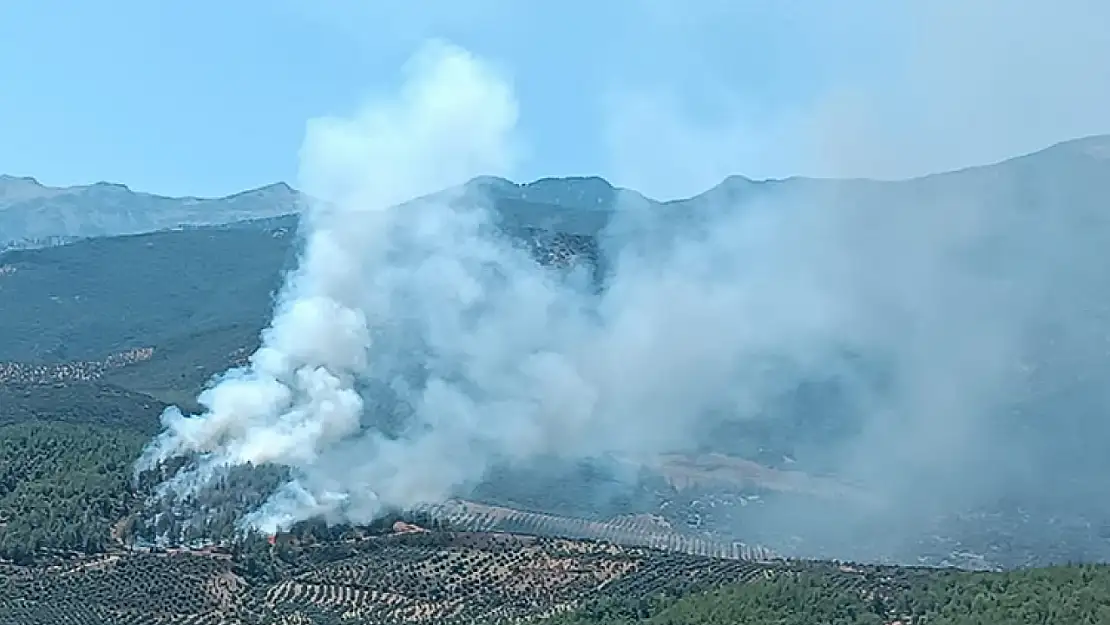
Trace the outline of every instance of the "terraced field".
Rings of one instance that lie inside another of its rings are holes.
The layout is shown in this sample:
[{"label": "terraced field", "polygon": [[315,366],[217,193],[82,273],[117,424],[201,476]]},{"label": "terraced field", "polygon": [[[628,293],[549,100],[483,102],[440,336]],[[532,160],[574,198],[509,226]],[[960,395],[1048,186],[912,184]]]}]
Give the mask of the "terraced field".
[{"label": "terraced field", "polygon": [[501,532],[540,536],[602,541],[623,546],[642,547],[706,557],[763,561],[777,559],[776,553],[765,547],[741,542],[718,540],[708,537],[685,534],[672,529],[661,520],[646,516],[626,517],[603,522],[541,513],[536,513],[460,500],[456,500],[445,504],[419,508],[418,512],[443,521],[457,529],[474,532]]},{"label": "terraced field", "polygon": [[0,622],[4,625],[71,624],[78,625],[107,623],[123,625],[156,625],[164,623],[216,624],[226,622],[225,615],[232,611],[246,587],[242,579],[232,574],[228,561],[196,556],[161,556],[145,555],[117,555],[46,567],[0,567]]},{"label": "terraced field", "polygon": [[[281,544],[250,564],[243,559],[195,554],[128,553],[37,567],[0,566],[0,625],[74,624],[195,625],[275,625],[351,623],[505,623],[552,615],[607,596],[649,596],[661,592],[676,593],[803,570],[803,565],[704,557],[608,543],[490,533],[416,532],[350,541],[302,546]],[[836,572],[847,586],[877,586],[875,576],[847,569]]]}]

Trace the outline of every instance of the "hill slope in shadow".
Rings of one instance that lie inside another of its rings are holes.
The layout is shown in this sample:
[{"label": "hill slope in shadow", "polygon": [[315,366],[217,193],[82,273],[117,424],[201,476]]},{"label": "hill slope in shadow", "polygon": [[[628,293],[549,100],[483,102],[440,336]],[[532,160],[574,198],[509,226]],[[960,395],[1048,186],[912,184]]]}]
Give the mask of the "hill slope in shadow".
[{"label": "hill slope in shadow", "polygon": [[[274,293],[281,283],[282,271],[294,265],[297,244],[295,215],[213,226],[86,240],[62,246],[0,253],[0,299],[19,304],[0,307],[0,361],[56,361],[103,358],[116,351],[160,344],[209,331],[226,332],[226,328],[238,326],[260,329],[268,318]],[[1051,220],[1053,213],[1089,223],[1083,239],[1073,242],[1084,249],[1110,247],[1110,220],[1105,209],[1110,187],[1110,137],[1092,137],[1061,144],[997,164],[902,181],[793,179],[759,182],[736,176],[691,199],[659,203],[632,191],[615,188],[600,178],[543,179],[523,186],[498,178],[482,178],[469,182],[460,195],[480,194],[490,200],[495,218],[504,230],[530,244],[539,259],[555,260],[577,254],[596,264],[605,262],[606,226],[623,207],[642,209],[662,238],[704,223],[706,216],[765,202],[782,209],[816,203],[829,211],[871,209],[908,212],[947,210],[957,215],[961,208]]]}]

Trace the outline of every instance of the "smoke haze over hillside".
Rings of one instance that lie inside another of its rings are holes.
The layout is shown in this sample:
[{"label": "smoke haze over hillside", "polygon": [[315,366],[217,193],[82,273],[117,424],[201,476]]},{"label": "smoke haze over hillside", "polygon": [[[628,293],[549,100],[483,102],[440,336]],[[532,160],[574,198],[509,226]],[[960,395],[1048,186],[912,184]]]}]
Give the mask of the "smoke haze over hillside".
[{"label": "smoke haze over hillside", "polygon": [[[494,227],[479,200],[439,195],[405,203],[485,174],[510,176],[526,146],[514,130],[519,112],[508,75],[462,48],[435,41],[412,58],[399,94],[372,99],[351,117],[317,119],[308,125],[301,155],[301,187],[321,203],[307,208],[304,256],[279,297],[274,317],[248,367],[229,372],[200,397],[205,414],[165,413],[165,432],[149,445],[137,468],[185,455],[194,462],[162,486],[167,494],[202,490],[232,465],[275,463],[292,468],[294,478],[245,522],[266,532],[318,515],[334,521],[367,521],[387,510],[462,495],[493,466],[551,456],[573,459],[612,453],[634,459],[692,447],[708,421],[776,419],[776,407],[809,380],[834,380],[838,409],[853,416],[849,435],[810,445],[811,459],[874,494],[873,505],[854,518],[826,519],[814,531],[850,530],[864,520],[898,520],[908,536],[910,514],[943,510],[1024,490],[1058,460],[1022,429],[1044,423],[1013,411],[1029,381],[1029,361],[1051,360],[1059,380],[1090,369],[1105,351],[1090,341],[1101,333],[1108,284],[1098,273],[1107,220],[1092,210],[1105,200],[1059,193],[1037,199],[1043,207],[1075,207],[1074,212],[1047,214],[1022,203],[1009,180],[985,190],[972,184],[920,182],[908,196],[881,183],[812,186],[793,194],[746,186],[690,215],[646,214],[633,205],[619,209],[604,238],[613,263],[602,294],[595,293],[584,272],[544,269]],[[1069,424],[1082,415],[1093,436],[1107,433],[1097,415],[1105,397],[1089,393],[1057,418]],[[801,511],[769,509],[751,523],[774,523]],[[381,410],[403,415],[399,429],[383,431]],[[1104,173],[1106,160],[1095,152],[1081,161]]]},{"label": "smoke haze over hillside", "polygon": [[[725,0],[614,0],[605,4],[576,0],[540,7],[504,0],[471,3],[417,2],[392,5],[346,0],[296,4],[315,22],[325,23],[373,58],[402,57],[422,38],[449,32],[452,40],[486,57],[512,60],[518,74],[525,129],[540,137],[541,172],[593,173],[661,200],[698,193],[731,173],[758,178],[794,175],[899,178],[990,162],[1029,152],[1063,139],[1110,132],[1110,81],[1101,64],[1110,54],[1110,6],[1098,0],[1033,0],[1029,2],[939,0],[912,4],[854,0],[793,5]],[[555,122],[549,109],[564,113]]]}]

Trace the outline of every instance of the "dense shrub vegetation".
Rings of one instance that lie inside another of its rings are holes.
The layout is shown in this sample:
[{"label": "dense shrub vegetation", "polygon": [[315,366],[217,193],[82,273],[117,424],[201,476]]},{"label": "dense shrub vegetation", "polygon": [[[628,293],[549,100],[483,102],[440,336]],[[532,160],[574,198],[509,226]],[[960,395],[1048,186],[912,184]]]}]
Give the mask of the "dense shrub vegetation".
[{"label": "dense shrub vegetation", "polygon": [[881,625],[898,622],[937,625],[969,625],[1092,624],[1110,622],[1110,568],[1103,566],[1070,566],[999,573],[973,573],[949,571],[871,571],[864,568],[862,574],[848,573],[833,568],[761,575],[740,583],[726,583],[710,591],[679,596],[658,595],[651,597],[616,595],[593,602],[574,612],[551,620],[552,625],[616,625],[634,623],[661,625],[704,625],[726,623],[790,625],[832,624],[841,625]]},{"label": "dense shrub vegetation", "polygon": [[25,425],[33,423],[67,423],[80,426],[96,426],[151,435],[159,430],[159,416],[167,405],[149,396],[133,392],[117,386],[93,382],[64,384],[0,384],[0,425]]},{"label": "dense shrub vegetation", "polygon": [[68,550],[100,554],[113,543],[112,526],[128,515],[136,503],[130,482],[130,465],[148,438],[141,433],[105,427],[62,423],[26,423],[0,427],[0,558],[28,562],[35,553]]},{"label": "dense shrub vegetation", "polygon": [[182,335],[244,322],[261,326],[268,315],[274,290],[281,284],[281,270],[293,261],[293,237],[266,230],[208,228],[122,237],[92,239],[61,247],[0,253],[0,263],[13,269],[0,280],[0,292],[6,301],[20,302],[18,306],[0,306],[0,360],[31,362],[43,361],[98,360],[122,350],[153,345],[157,346]]}]

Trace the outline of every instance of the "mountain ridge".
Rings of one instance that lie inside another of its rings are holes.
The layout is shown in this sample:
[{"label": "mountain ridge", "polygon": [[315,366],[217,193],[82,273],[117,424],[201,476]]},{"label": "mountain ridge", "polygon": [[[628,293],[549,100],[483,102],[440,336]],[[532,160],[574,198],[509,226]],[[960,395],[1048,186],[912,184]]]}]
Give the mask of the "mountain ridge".
[{"label": "mountain ridge", "polygon": [[[542,177],[523,184],[496,176],[479,176],[453,188],[431,194],[485,195],[511,220],[527,226],[555,229],[566,228],[577,234],[597,233],[608,220],[606,216],[623,207],[654,208],[729,204],[766,192],[809,190],[835,193],[847,188],[872,190],[904,185],[931,188],[951,180],[1013,172],[1020,176],[1035,168],[1096,167],[1110,166],[1110,135],[1095,135],[1061,141],[1041,149],[994,162],[902,179],[799,177],[755,179],[733,174],[709,189],[689,197],[660,201],[597,176]],[[39,247],[68,243],[81,238],[135,234],[191,226],[223,225],[238,222],[299,214],[308,196],[283,181],[219,197],[167,196],[131,190],[126,184],[103,182],[67,187],[44,186],[35,177],[0,174],[0,250]]]},{"label": "mountain ridge", "polygon": [[[268,196],[290,199],[287,209],[300,197],[292,187],[281,183],[233,195],[222,201],[247,203],[247,218],[219,224],[175,225],[150,231],[95,237],[57,236],[33,247],[50,249],[5,251],[0,237],[0,292],[25,304],[0,313],[1,360],[98,359],[112,352],[147,346],[152,339],[170,340],[169,329],[183,336],[204,328],[219,328],[243,322],[263,324],[282,273],[295,262],[297,215],[269,205],[267,214],[250,216],[250,209]],[[898,208],[925,216],[939,207],[955,210],[970,204],[1006,215],[1050,211],[1098,225],[1110,187],[1110,135],[1059,143],[1046,149],[985,166],[901,181],[847,180],[800,178],[760,181],[734,176],[692,198],[660,203],[634,191],[617,187],[600,177],[544,178],[524,185],[491,176],[475,178],[458,189],[437,192],[454,201],[473,193],[488,201],[503,229],[523,239],[541,256],[560,260],[581,255],[596,262],[618,202],[640,202],[664,239],[683,228],[699,226],[703,216],[722,209],[739,210],[752,203],[768,203],[777,210],[817,203],[824,211]],[[211,302],[220,297],[188,297],[211,284],[235,285],[240,296],[222,304]],[[132,328],[107,329],[120,314],[131,318]],[[1086,227],[1078,233],[1083,237],[1101,237],[1102,228]],[[171,314],[151,301],[171,301],[179,309]],[[116,195],[122,186],[85,187]],[[191,319],[184,325],[168,322],[168,315]],[[0,234],[5,219],[10,210],[0,210]],[[142,328],[157,332],[150,337],[140,337]],[[90,199],[82,196],[75,209],[81,209]],[[32,183],[8,176],[6,182]]]}]

